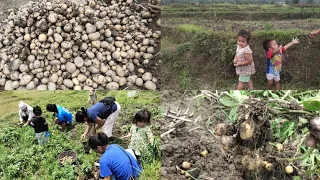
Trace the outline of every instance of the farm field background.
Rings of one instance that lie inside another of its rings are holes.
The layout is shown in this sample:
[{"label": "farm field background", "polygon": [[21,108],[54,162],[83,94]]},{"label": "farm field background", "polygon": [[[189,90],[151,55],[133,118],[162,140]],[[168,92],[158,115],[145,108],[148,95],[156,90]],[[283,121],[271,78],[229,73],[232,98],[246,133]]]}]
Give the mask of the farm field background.
[{"label": "farm field background", "polygon": [[161,52],[162,65],[161,70],[162,77],[161,78],[162,89],[234,89],[238,78],[235,73],[235,69],[232,62],[236,51],[236,34],[241,29],[248,29],[252,34],[252,38],[249,43],[253,53],[254,62],[256,67],[256,74],[253,75],[253,82],[255,89],[265,89],[266,83],[265,72],[266,66],[265,53],[263,49],[262,44],[265,39],[274,38],[280,44],[284,45],[290,42],[294,36],[300,38],[300,44],[290,48],[284,56],[281,78],[281,89],[319,89],[319,73],[318,68],[320,65],[317,57],[319,57],[320,37],[312,38],[307,37],[311,31],[319,29],[320,19],[320,7],[318,4],[306,5],[289,5],[267,4],[263,5],[253,4],[167,4],[163,6],[161,17],[161,23],[163,34]]},{"label": "farm field background", "polygon": [[[77,124],[73,118],[75,128],[65,133],[60,132],[54,124],[52,118],[52,114],[46,111],[46,104],[51,103],[55,103],[63,106],[70,110],[73,114],[82,107],[89,107],[88,96],[88,91],[13,91],[9,92],[0,92],[0,156],[0,179],[39,179],[40,176],[43,179],[94,179],[98,174],[98,169],[94,166],[94,162],[98,162],[100,156],[92,151],[88,154],[85,154],[85,150],[80,137],[85,129],[85,124]],[[160,118],[160,98],[157,92],[145,91],[137,91],[135,97],[128,98],[128,91],[97,91],[98,101],[106,96],[114,96],[121,106],[121,110],[120,115],[114,125],[113,134],[116,138],[126,134],[131,125],[131,120],[137,111],[143,108],[147,108],[152,114],[152,127],[154,135],[157,137],[159,129],[157,120]],[[48,142],[44,147],[37,145],[35,134],[33,128],[28,126],[21,128],[18,124],[19,120],[18,115],[18,103],[22,101],[32,106],[39,105],[42,109],[43,115],[48,123],[51,136]],[[150,179],[160,179],[160,158],[150,162],[143,164],[143,172],[140,178],[145,180]],[[78,155],[78,161],[74,164],[67,164],[62,166],[56,156],[69,149],[75,151]],[[117,143],[124,147],[128,144],[127,140],[123,141],[118,139],[115,143]]]}]

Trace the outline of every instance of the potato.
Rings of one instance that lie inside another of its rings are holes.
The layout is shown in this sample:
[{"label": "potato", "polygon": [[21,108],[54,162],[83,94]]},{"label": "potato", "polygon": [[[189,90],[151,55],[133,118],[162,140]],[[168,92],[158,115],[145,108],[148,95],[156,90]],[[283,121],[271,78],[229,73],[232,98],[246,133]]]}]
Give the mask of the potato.
[{"label": "potato", "polygon": [[266,169],[268,170],[272,170],[273,164],[269,163],[268,162],[265,166]]},{"label": "potato", "polygon": [[250,171],[254,171],[258,170],[261,166],[262,162],[258,155],[256,154],[252,156],[246,155],[242,158],[242,164],[244,168]]},{"label": "potato", "polygon": [[253,123],[249,121],[244,121],[246,122],[241,123],[240,128],[240,136],[242,140],[247,140],[251,139],[254,135],[254,125]]},{"label": "potato", "polygon": [[185,161],[185,162],[182,163],[182,168],[184,169],[188,169],[192,166],[191,165],[190,163]]},{"label": "potato", "polygon": [[308,147],[312,147],[316,146],[316,145],[318,141],[316,137],[314,135],[310,134],[308,138],[306,143]]},{"label": "potato", "polygon": [[276,146],[276,148],[278,151],[282,151],[283,149],[283,144],[278,143]]},{"label": "potato", "polygon": [[292,174],[293,172],[293,167],[289,165],[287,167],[286,165],[285,172],[288,174]]},{"label": "potato", "polygon": [[204,158],[208,153],[208,152],[209,151],[205,150],[200,153]]},{"label": "potato", "polygon": [[234,137],[230,136],[222,136],[221,139],[221,143],[223,146],[225,150],[227,150],[232,147],[235,143],[235,141]]}]

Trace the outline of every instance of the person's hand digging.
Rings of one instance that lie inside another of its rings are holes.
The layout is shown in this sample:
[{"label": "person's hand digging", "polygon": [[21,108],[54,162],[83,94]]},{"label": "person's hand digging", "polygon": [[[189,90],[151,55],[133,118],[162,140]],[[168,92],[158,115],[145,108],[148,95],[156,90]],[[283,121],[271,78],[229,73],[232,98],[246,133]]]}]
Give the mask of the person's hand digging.
[{"label": "person's hand digging", "polygon": [[81,140],[85,140],[87,138],[87,134],[82,134],[81,136]]}]

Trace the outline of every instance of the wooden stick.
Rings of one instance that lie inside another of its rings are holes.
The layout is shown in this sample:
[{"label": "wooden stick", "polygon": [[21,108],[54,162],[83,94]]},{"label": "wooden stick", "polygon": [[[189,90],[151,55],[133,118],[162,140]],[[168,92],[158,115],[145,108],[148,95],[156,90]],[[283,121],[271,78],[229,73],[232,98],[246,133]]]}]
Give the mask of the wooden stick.
[{"label": "wooden stick", "polygon": [[195,120],[193,124],[195,124],[199,121],[197,120],[201,120],[201,113]]},{"label": "wooden stick", "polygon": [[173,121],[172,125],[171,123],[169,127],[173,127],[180,123],[181,121],[182,120],[178,120],[175,124]]},{"label": "wooden stick", "polygon": [[171,129],[166,132],[161,134],[160,137],[163,137],[168,134],[174,131],[176,129],[174,128]]},{"label": "wooden stick", "polygon": [[192,113],[187,117],[192,117],[194,113],[195,109],[193,109]]},{"label": "wooden stick", "polygon": [[188,115],[187,114],[189,110],[190,106],[190,104],[184,114],[184,115]]},{"label": "wooden stick", "polygon": [[192,129],[188,130],[190,132],[199,128],[201,127],[199,126],[197,127],[196,127]]},{"label": "wooden stick", "polygon": [[[181,110],[179,109],[176,115],[178,117],[179,117]],[[175,121],[177,119],[175,118],[172,120]]]},{"label": "wooden stick", "polygon": [[178,119],[183,121],[192,122],[192,120],[181,117],[174,116],[169,114],[167,115],[164,114],[164,116],[171,118],[173,118]]}]

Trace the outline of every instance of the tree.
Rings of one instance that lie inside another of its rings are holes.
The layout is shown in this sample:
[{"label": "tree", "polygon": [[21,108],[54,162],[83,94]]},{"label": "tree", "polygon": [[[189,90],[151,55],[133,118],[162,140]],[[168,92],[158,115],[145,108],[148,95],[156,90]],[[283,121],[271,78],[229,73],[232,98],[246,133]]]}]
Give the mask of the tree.
[{"label": "tree", "polygon": [[314,2],[314,0],[307,0],[308,5],[309,4],[313,4]]},{"label": "tree", "polygon": [[292,0],[292,4],[299,4],[299,0]]}]

